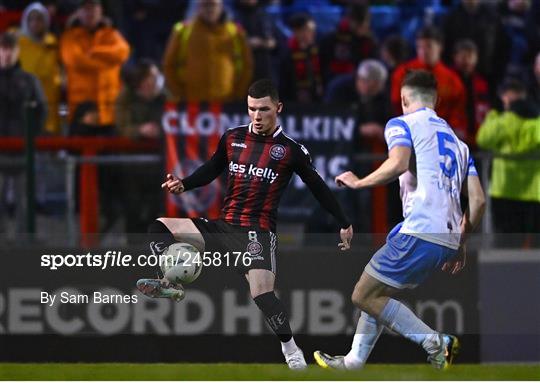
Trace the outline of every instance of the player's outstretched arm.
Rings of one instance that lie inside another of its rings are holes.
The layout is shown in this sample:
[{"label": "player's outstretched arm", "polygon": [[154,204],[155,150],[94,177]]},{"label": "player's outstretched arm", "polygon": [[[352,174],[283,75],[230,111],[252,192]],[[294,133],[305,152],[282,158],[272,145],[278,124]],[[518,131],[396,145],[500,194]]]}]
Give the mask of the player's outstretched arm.
[{"label": "player's outstretched arm", "polygon": [[464,187],[462,191],[464,195],[468,197],[468,206],[462,218],[461,227],[461,242],[457,257],[451,261],[444,264],[442,268],[443,271],[448,271],[452,274],[456,274],[464,268],[466,263],[466,241],[469,235],[477,227],[481,220],[485,210],[485,195],[478,176],[476,175],[469,175],[466,180]]},{"label": "player's outstretched arm", "polygon": [[171,174],[167,174],[166,179],[166,180],[161,186],[162,189],[166,189],[169,192],[173,194],[181,194],[184,190],[185,189],[183,184],[181,180],[173,175]]},{"label": "player's outstretched arm", "polygon": [[323,208],[335,217],[341,226],[340,235],[341,241],[337,246],[342,250],[349,250],[353,234],[353,228],[343,211],[341,206],[328,186],[313,166],[309,153],[302,145],[301,149],[296,152],[296,164],[295,171],[308,187],[314,196]]},{"label": "player's outstretched arm", "polygon": [[344,251],[350,249],[350,247],[353,235],[353,227],[351,224],[350,226],[346,228],[342,228],[340,231],[340,235],[341,241],[338,245],[339,248]]},{"label": "player's outstretched arm", "polygon": [[[168,180],[162,185],[162,188],[168,188],[169,176],[172,177],[169,184],[173,186],[174,191],[168,190],[173,193],[176,194],[209,184],[221,174],[226,167],[227,162],[226,145],[226,138],[227,132],[221,138],[216,151],[210,159],[198,168],[189,176],[181,180],[181,181],[168,173],[167,177]],[[180,191],[179,185],[184,186]]]},{"label": "player's outstretched arm", "polygon": [[468,199],[468,207],[463,216],[461,225],[462,231],[462,242],[466,241],[467,237],[479,224],[484,214],[486,201],[484,192],[478,176],[474,175],[469,175],[466,180],[466,184],[464,185],[463,192]]},{"label": "player's outstretched arm", "polygon": [[371,187],[380,185],[384,185],[394,180],[408,170],[411,153],[410,147],[404,146],[394,146],[389,152],[389,156],[380,167],[362,179],[358,178],[355,174],[349,171],[341,174],[335,178],[335,182],[340,186],[346,186],[355,189]]},{"label": "player's outstretched arm", "polygon": [[353,228],[343,211],[342,207],[328,186],[315,170],[309,173],[302,176],[301,177],[317,200],[324,209],[334,216],[341,226],[340,235],[341,241],[338,245],[341,250],[349,250],[353,234]]}]

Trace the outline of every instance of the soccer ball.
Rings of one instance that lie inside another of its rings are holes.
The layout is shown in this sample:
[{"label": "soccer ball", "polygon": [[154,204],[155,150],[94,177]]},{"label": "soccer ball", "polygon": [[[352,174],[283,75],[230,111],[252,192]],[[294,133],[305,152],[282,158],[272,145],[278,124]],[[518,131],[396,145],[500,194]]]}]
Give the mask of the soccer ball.
[{"label": "soccer ball", "polygon": [[173,283],[179,283],[188,284],[197,279],[201,272],[202,268],[198,249],[192,245],[187,243],[174,243],[167,248],[161,256],[160,261],[160,266],[165,278]]}]

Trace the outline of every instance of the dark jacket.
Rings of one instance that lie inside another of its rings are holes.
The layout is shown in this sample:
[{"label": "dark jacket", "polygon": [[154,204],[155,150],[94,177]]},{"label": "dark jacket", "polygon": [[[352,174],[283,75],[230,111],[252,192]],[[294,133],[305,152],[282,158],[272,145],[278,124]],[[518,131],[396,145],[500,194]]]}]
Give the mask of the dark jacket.
[{"label": "dark jacket", "polygon": [[36,112],[34,122],[35,133],[38,134],[42,129],[46,115],[47,109],[47,103],[39,81],[31,74],[22,70],[18,64],[8,69],[0,69],[0,136],[24,136],[24,128],[23,109],[25,105],[35,105]]},{"label": "dark jacket", "polygon": [[444,50],[444,58],[447,63],[451,63],[455,43],[462,39],[472,39],[476,44],[479,50],[478,55],[479,60],[478,65],[478,69],[490,82],[499,80],[503,77],[506,64],[509,58],[509,42],[505,32],[499,15],[491,4],[481,4],[474,13],[469,13],[461,3],[449,12],[445,19],[443,28],[445,37]]},{"label": "dark jacket", "polygon": [[[275,38],[276,34],[273,25],[264,8],[259,5],[254,7],[250,6],[246,6],[238,2],[235,9],[235,19],[245,30],[248,37],[257,37],[264,39]],[[265,48],[252,48],[254,63],[254,67],[253,80],[257,80],[263,78],[273,78],[274,76],[272,65],[272,57],[273,51]]]},{"label": "dark jacket", "polygon": [[116,104],[116,122],[119,134],[122,136],[132,138],[139,138],[138,127],[145,123],[154,122],[160,125],[166,98],[165,94],[161,94],[152,100],[145,100],[140,97],[133,91],[126,88],[121,92]]}]

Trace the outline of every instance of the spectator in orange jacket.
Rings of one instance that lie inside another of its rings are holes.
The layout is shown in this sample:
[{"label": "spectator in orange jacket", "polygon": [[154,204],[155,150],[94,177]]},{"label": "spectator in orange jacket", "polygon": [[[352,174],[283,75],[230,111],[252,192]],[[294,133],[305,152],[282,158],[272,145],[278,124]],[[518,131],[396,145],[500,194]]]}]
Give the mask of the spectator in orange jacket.
[{"label": "spectator in orange jacket", "polygon": [[397,67],[392,76],[391,91],[391,99],[394,115],[402,114],[400,90],[402,81],[408,70],[424,69],[433,73],[438,83],[438,99],[436,111],[439,116],[446,120],[460,138],[466,139],[467,125],[467,121],[465,112],[466,98],[465,90],[462,82],[458,75],[441,62],[442,44],[442,35],[435,27],[427,27],[419,31],[416,37],[416,42],[417,58],[407,62]]},{"label": "spectator in orange jacket", "polygon": [[118,31],[112,27],[110,21],[104,17],[100,0],[84,0],[69,22],[69,26],[62,36],[61,41],[61,55],[67,74],[67,93],[70,115],[72,115],[77,105],[83,102],[92,101],[98,105],[100,125],[111,127],[114,123],[114,105],[121,88],[120,75],[121,66],[129,58],[129,45]]},{"label": "spectator in orange jacket", "polygon": [[248,87],[252,77],[253,67],[252,53],[250,49],[244,32],[241,27],[227,19],[222,0],[198,0],[194,19],[184,22],[180,22],[175,25],[169,39],[163,60],[163,68],[167,87],[171,94],[172,101],[189,101],[198,102],[205,101],[209,102],[213,101],[222,102],[242,100],[246,97]]}]

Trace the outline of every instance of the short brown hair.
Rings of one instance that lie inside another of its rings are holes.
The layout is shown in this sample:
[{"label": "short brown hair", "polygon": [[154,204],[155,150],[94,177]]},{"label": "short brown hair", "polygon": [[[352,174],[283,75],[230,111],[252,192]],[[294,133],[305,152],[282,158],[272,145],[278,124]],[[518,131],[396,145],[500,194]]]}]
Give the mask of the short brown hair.
[{"label": "short brown hair", "polygon": [[269,97],[275,102],[279,102],[279,95],[277,89],[274,84],[270,79],[261,79],[256,81],[249,87],[248,92],[248,96],[255,98],[260,98]]},{"label": "short brown hair", "polygon": [[454,46],[453,53],[456,54],[463,51],[468,52],[473,52],[477,53],[478,52],[478,48],[476,44],[473,40],[469,39],[464,39],[457,41]]},{"label": "short brown hair", "polygon": [[0,34],[0,47],[7,48],[14,48],[18,46],[18,43],[17,38],[14,33],[9,32],[5,32],[5,33]]},{"label": "short brown hair", "polygon": [[407,72],[403,81],[400,87],[407,87],[412,89],[415,96],[420,97],[424,101],[432,101],[436,99],[437,91],[437,82],[435,76],[431,72],[424,70],[412,70]]},{"label": "short brown hair", "polygon": [[426,26],[418,31],[416,35],[416,39],[425,39],[434,40],[440,44],[443,44],[443,36],[440,30],[435,27],[431,26]]}]

